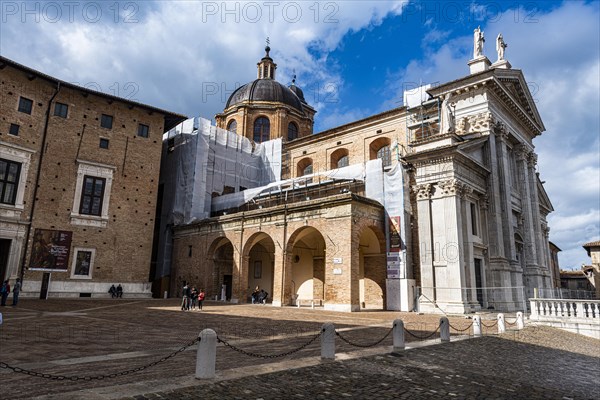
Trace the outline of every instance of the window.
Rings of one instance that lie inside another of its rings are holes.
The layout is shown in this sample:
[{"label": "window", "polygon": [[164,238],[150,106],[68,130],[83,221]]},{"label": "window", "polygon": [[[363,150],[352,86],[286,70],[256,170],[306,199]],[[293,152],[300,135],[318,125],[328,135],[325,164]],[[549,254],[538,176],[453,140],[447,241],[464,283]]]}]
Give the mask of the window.
[{"label": "window", "polygon": [[29,99],[22,97],[20,97],[18,109],[19,112],[22,112],[27,114],[31,114],[32,112],[33,101]]},{"label": "window", "polygon": [[101,138],[100,137],[99,147],[104,149],[108,149],[109,147],[109,139]]},{"label": "window", "polygon": [[105,179],[91,176],[85,176],[84,179],[79,214],[100,216],[102,211],[102,204],[106,180]]},{"label": "window", "polygon": [[472,203],[470,203],[471,222],[472,234],[476,236],[478,235],[477,224],[477,214],[476,205]]},{"label": "window", "polygon": [[141,137],[148,138],[149,136],[149,127],[148,125],[140,124],[138,126],[138,131],[137,135]]},{"label": "window", "polygon": [[109,115],[102,114],[101,119],[101,127],[109,129],[112,129],[113,121],[113,117]]},{"label": "window", "polygon": [[21,165],[20,163],[15,162],[3,159],[0,159],[0,203],[5,204],[15,205]]},{"label": "window", "polygon": [[390,146],[388,145],[380,148],[377,152],[377,158],[382,160],[382,163],[383,167],[387,167],[391,165],[391,155]]},{"label": "window", "polygon": [[63,103],[57,102],[55,104],[54,112],[54,116],[62,117],[63,118],[67,118],[68,110],[68,105]]},{"label": "window", "polygon": [[298,177],[313,173],[313,160],[310,158],[302,158],[297,164],[296,172],[296,176]]},{"label": "window", "polygon": [[270,140],[270,123],[268,118],[264,117],[260,117],[255,120],[254,125],[254,133],[253,138],[254,142],[259,143]]},{"label": "window", "polygon": [[288,126],[288,140],[290,140],[290,141],[298,138],[298,127],[294,122],[290,122]]},{"label": "window", "polygon": [[254,279],[261,279],[262,275],[262,261],[255,261],[254,264]]},{"label": "window", "polygon": [[228,123],[227,128],[227,130],[234,133],[237,133],[237,122],[236,120],[232,120]]},{"label": "window", "polygon": [[302,172],[302,176],[308,175],[313,173],[313,165],[311,164],[305,167]]},{"label": "window", "polygon": [[339,159],[337,164],[337,168],[340,168],[345,167],[349,165],[349,158],[347,154]]},{"label": "window", "polygon": [[71,278],[84,279],[91,279],[94,262],[95,254],[95,249],[83,248],[79,248],[75,247],[74,252],[75,252],[75,256],[72,263],[72,267]]},{"label": "window", "polygon": [[9,134],[11,135],[18,136],[19,134],[19,130],[20,126],[16,124],[12,124],[10,125]]},{"label": "window", "polygon": [[339,148],[332,153],[330,157],[330,168],[332,169],[344,167],[349,165],[349,151],[345,148]]}]

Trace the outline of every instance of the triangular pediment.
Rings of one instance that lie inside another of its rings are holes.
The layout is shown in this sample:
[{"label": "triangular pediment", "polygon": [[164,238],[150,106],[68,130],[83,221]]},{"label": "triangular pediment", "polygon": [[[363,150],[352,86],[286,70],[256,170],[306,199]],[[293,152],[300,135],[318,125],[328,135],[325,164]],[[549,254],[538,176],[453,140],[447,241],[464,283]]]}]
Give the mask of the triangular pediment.
[{"label": "triangular pediment", "polygon": [[[520,70],[506,69],[496,69],[494,72],[499,84],[505,91],[512,100],[528,116],[541,132],[545,130],[541,117],[539,113],[530,89],[530,85],[527,84],[521,71]],[[535,84],[531,84],[531,88],[537,91],[537,87]]]}]

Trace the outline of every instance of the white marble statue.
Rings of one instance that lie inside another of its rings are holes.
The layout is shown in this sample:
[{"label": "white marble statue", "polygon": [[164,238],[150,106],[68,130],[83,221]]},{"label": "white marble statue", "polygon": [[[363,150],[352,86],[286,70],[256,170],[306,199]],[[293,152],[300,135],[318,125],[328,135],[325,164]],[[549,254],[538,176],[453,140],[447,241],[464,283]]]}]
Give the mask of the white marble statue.
[{"label": "white marble statue", "polygon": [[474,51],[473,58],[475,59],[481,56],[483,56],[483,44],[485,41],[484,36],[484,32],[480,30],[480,27],[477,27],[474,31]]},{"label": "white marble statue", "polygon": [[504,57],[505,49],[507,45],[504,41],[502,34],[500,33],[497,38],[496,45],[496,49],[498,56],[498,61],[500,61],[504,60]]},{"label": "white marble statue", "polygon": [[454,131],[454,118],[451,107],[450,99],[451,95],[449,93],[445,95],[441,105],[441,113],[440,130],[440,134],[445,134]]}]

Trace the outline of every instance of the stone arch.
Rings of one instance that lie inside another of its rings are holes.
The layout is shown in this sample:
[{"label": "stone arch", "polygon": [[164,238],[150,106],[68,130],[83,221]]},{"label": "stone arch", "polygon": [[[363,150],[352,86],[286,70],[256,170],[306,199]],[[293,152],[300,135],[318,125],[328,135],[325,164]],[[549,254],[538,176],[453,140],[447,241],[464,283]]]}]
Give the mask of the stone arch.
[{"label": "stone arch", "polygon": [[390,150],[391,143],[391,139],[387,137],[379,137],[371,142],[369,146],[369,159],[374,160],[378,158],[382,158],[383,166],[385,167],[391,165],[391,148]]},{"label": "stone arch", "polygon": [[349,153],[348,149],[344,148],[340,148],[331,153],[330,160],[330,169],[335,169],[349,165]]},{"label": "stone arch", "polygon": [[267,292],[269,301],[273,298],[274,284],[275,244],[271,236],[263,232],[257,232],[249,237],[244,245],[242,267],[239,278],[240,296],[241,302],[249,302],[252,291],[257,286]]},{"label": "stone arch", "polygon": [[314,168],[311,172],[306,172],[308,167],[313,166],[313,162],[312,158],[308,157],[301,159],[297,164],[297,168],[296,177],[300,177],[307,174],[312,173],[314,172]]},{"label": "stone arch", "polygon": [[207,252],[209,264],[208,272],[209,276],[206,281],[205,290],[207,298],[221,297],[221,288],[224,283],[226,286],[226,298],[231,298],[232,294],[232,282],[234,270],[234,250],[232,242],[227,237],[219,237],[212,242]]},{"label": "stone arch", "polygon": [[237,133],[237,122],[235,119],[231,119],[227,124],[227,130],[234,133]]},{"label": "stone arch", "polygon": [[289,298],[293,305],[298,298],[311,299],[322,299],[324,303],[327,301],[325,290],[325,267],[326,243],[324,238],[320,231],[313,227],[309,226],[305,226],[298,229],[291,234],[287,244],[287,254],[286,265],[288,281],[285,286],[289,288]]},{"label": "stone arch", "polygon": [[384,309],[386,302],[386,292],[387,262],[385,250],[385,236],[379,227],[372,226],[367,226],[360,231],[359,248],[359,302],[362,309]]}]

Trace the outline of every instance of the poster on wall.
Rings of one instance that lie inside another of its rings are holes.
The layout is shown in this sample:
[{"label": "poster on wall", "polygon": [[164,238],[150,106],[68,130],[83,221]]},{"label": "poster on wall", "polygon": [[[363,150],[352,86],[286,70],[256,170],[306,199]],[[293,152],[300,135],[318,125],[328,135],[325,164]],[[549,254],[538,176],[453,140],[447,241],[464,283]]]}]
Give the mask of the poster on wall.
[{"label": "poster on wall", "polygon": [[33,270],[41,270],[57,272],[58,271],[65,272],[68,268],[69,256],[72,238],[72,231],[64,231],[40,229],[36,229],[33,238],[32,250],[29,268]]},{"label": "poster on wall", "polygon": [[401,216],[389,216],[389,252],[399,252],[402,250],[401,227]]},{"label": "poster on wall", "polygon": [[401,269],[402,257],[400,252],[387,252],[387,279],[396,279],[401,278]]},{"label": "poster on wall", "polygon": [[76,256],[76,261],[74,275],[79,276],[90,276],[90,270],[92,255],[92,251],[86,251],[78,250]]}]

